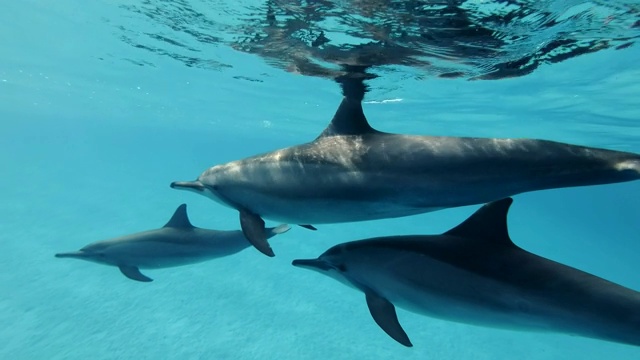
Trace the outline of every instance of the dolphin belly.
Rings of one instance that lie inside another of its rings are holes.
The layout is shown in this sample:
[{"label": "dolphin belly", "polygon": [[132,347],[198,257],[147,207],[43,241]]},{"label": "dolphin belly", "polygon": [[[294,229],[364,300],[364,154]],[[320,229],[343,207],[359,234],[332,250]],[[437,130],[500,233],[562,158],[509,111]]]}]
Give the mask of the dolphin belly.
[{"label": "dolphin belly", "polygon": [[265,218],[274,221],[296,224],[324,224],[363,221],[409,216],[443,209],[440,207],[417,206],[413,204],[400,201],[393,201],[373,199],[351,199],[327,197],[322,198],[314,197],[289,199],[277,193],[266,194],[261,192],[253,192],[245,190],[242,196],[252,200],[242,203],[244,207]]},{"label": "dolphin belly", "polygon": [[204,252],[200,252],[197,247],[187,246],[179,244],[158,242],[148,242],[146,243],[138,243],[124,244],[114,249],[109,249],[108,256],[113,259],[117,259],[124,264],[134,265],[143,269],[154,269],[187,265],[208,260],[212,257]]},{"label": "dolphin belly", "polygon": [[[398,263],[394,265],[395,270],[391,271],[388,267],[381,271],[371,268],[367,270],[367,279],[361,281],[396,305],[414,313],[467,324],[515,330],[547,331],[552,328],[555,309],[551,309],[534,302],[516,288],[433,259],[414,259],[421,262],[419,266],[414,265],[404,266]],[[405,264],[411,264],[413,260],[405,259]]]},{"label": "dolphin belly", "polygon": [[124,243],[113,247],[107,250],[106,254],[112,261],[122,263],[120,264],[134,265],[142,269],[154,269],[187,265],[201,262],[235,253],[249,246],[249,242],[240,243],[241,247],[233,246],[232,248],[221,246],[211,246],[205,243],[181,243],[178,241],[167,242],[161,241],[147,241],[143,242],[138,242]]},{"label": "dolphin belly", "polygon": [[[432,258],[410,254],[390,255],[388,250],[384,255],[379,253],[359,254],[369,261],[376,255],[386,259],[394,258],[393,262],[377,262],[383,266],[373,266],[357,261],[349,271],[354,280],[372,289],[395,305],[414,313],[467,324],[514,330],[552,332],[560,332],[640,346],[640,293],[581,271],[520,250],[495,257],[480,250],[476,255],[491,264],[474,271]],[[517,269],[508,274],[496,274],[494,270],[488,270],[494,275],[488,276],[486,271],[502,261],[503,256],[507,257],[509,265],[505,268]]]}]

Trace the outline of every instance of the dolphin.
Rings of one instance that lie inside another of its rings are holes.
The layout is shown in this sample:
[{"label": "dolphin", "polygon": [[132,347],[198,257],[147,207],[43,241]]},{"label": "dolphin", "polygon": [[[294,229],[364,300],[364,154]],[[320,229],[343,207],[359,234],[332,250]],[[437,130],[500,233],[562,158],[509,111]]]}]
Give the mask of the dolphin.
[{"label": "dolphin", "polygon": [[205,171],[194,181],[176,181],[171,184],[172,188],[193,191],[239,211],[242,230],[249,241],[260,251],[269,256],[275,256],[265,236],[263,218],[286,223],[298,224],[314,230],[313,224],[351,222],[408,216],[448,208],[485,203],[524,192],[547,189],[613,183],[640,179],[640,154],[579,146],[543,140],[399,135],[381,132],[370,126],[363,112],[361,101],[345,96],[331,122],[321,135],[311,142],[211,167]]},{"label": "dolphin", "polygon": [[310,269],[331,277],[364,293],[369,310],[376,323],[393,339],[406,346],[413,346],[398,320],[395,306],[426,316],[475,325],[526,331],[557,332],[640,346],[640,293],[579,270],[530,253],[514,244],[509,237],[507,226],[507,213],[512,201],[510,197],[485,205],[458,226],[440,235],[395,236],[374,238],[340,244],[331,248],[316,259],[292,261],[294,266]]},{"label": "dolphin", "polygon": [[[123,274],[130,279],[149,283],[152,279],[141,273],[139,269],[154,269],[186,265],[200,262],[233,254],[251,246],[240,230],[230,231],[212,230],[199,228],[192,225],[187,216],[186,203],[178,207],[169,221],[161,228],[97,242],[87,245],[78,251],[55,254],[59,258],[75,258],[118,267]],[[267,239],[285,232],[291,228],[287,225],[283,224],[277,227],[265,229]]]}]

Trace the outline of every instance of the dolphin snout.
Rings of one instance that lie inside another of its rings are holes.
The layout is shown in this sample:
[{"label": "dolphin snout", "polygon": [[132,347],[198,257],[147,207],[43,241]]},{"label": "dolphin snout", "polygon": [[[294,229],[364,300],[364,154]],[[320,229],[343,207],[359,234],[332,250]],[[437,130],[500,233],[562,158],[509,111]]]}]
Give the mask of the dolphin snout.
[{"label": "dolphin snout", "polygon": [[334,267],[329,264],[324,260],[316,259],[297,259],[292,261],[292,265],[298,267],[314,270],[318,271],[319,270],[328,271]]},{"label": "dolphin snout", "polygon": [[188,190],[201,192],[205,190],[205,186],[199,181],[198,180],[194,181],[175,181],[170,184],[170,187],[174,189]]},{"label": "dolphin snout", "polygon": [[82,258],[86,257],[86,253],[85,253],[81,251],[75,251],[71,252],[59,253],[55,254],[56,259],[57,258]]}]

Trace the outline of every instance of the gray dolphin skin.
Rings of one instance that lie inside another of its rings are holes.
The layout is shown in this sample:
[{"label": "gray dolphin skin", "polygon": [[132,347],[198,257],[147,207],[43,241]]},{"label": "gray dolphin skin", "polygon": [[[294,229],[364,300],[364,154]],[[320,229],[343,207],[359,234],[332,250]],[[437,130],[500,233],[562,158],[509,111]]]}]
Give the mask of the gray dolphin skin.
[{"label": "gray dolphin skin", "polygon": [[565,333],[632,345],[640,346],[640,293],[579,270],[530,253],[516,246],[509,237],[506,216],[513,199],[507,198],[483,206],[460,225],[441,235],[381,237],[345,243],[333,247],[316,259],[292,261],[294,266],[310,269],[333,278],[364,293],[371,314],[376,323],[391,337],[405,346],[413,346],[396,317],[395,305],[421,315],[476,325],[517,330]]},{"label": "gray dolphin skin", "polygon": [[623,182],[640,179],[640,155],[541,140],[416,136],[385,133],[373,129],[367,122],[360,101],[345,97],[330,124],[318,138],[311,142],[211,167],[193,181],[176,181],[171,184],[172,188],[193,191],[239,211],[242,231],[253,245],[268,256],[275,256],[264,235],[264,218],[285,223],[300,224],[309,228],[314,224],[351,222],[408,216],[448,208],[485,203],[524,192],[547,189]]},{"label": "gray dolphin skin", "polygon": [[[196,263],[237,253],[251,245],[240,230],[230,231],[212,230],[195,227],[189,221],[186,210],[186,204],[182,204],[176,210],[172,217],[165,226],[161,228],[89,244],[78,251],[55,254],[59,258],[74,258],[118,267],[123,274],[130,279],[149,283],[152,279],[142,274],[139,269],[155,269],[186,265]],[[277,227],[265,229],[267,239],[285,232],[291,228],[287,225],[283,224]]]}]

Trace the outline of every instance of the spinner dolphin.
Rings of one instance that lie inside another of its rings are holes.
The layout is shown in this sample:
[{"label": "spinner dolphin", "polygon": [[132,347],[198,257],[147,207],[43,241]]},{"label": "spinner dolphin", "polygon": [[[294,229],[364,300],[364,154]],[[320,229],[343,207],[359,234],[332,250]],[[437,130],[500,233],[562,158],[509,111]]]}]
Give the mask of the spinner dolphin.
[{"label": "spinner dolphin", "polygon": [[364,293],[369,310],[374,320],[388,335],[405,346],[413,346],[398,320],[395,306],[423,315],[474,325],[519,330],[563,333],[640,346],[640,293],[579,270],[530,253],[520,248],[511,241],[507,228],[507,212],[512,202],[511,197],[485,205],[458,226],[441,235],[383,237],[345,243],[333,247],[316,259],[292,261],[294,266],[310,269],[331,277]]},{"label": "spinner dolphin", "polygon": [[[240,230],[228,231],[203,229],[193,226],[189,220],[186,210],[186,203],[178,207],[169,221],[161,228],[97,242],[87,245],[78,251],[55,254],[59,258],[74,258],[118,267],[125,276],[133,280],[149,283],[152,279],[141,273],[140,269],[154,269],[186,265],[200,262],[237,253],[251,245]],[[277,227],[265,229],[265,236],[269,238],[289,230],[289,226],[284,224]]]},{"label": "spinner dolphin", "polygon": [[239,211],[241,227],[245,235],[258,250],[270,256],[275,256],[266,238],[264,218],[285,223],[299,224],[312,229],[314,224],[351,222],[408,216],[447,208],[484,203],[521,193],[546,189],[603,184],[636,180],[640,178],[640,155],[542,140],[419,136],[384,133],[372,128],[365,117],[360,101],[345,97],[330,124],[319,137],[312,142],[212,167],[205,171],[194,181],[178,181],[171,184],[172,188],[193,191]]}]

